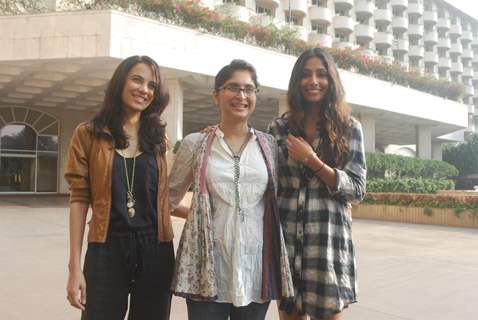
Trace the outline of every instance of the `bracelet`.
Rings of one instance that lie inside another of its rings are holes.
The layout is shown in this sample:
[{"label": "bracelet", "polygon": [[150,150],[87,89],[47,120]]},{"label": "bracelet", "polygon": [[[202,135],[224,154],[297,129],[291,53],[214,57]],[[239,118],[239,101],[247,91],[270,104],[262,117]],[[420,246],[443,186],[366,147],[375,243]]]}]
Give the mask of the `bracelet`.
[{"label": "bracelet", "polygon": [[325,166],[325,162],[322,161],[322,166],[321,164],[320,168],[315,171],[314,170],[314,174],[318,174],[323,168]]},{"label": "bracelet", "polygon": [[315,156],[315,152],[311,152],[302,162],[304,165],[308,165],[308,163],[311,157]]}]

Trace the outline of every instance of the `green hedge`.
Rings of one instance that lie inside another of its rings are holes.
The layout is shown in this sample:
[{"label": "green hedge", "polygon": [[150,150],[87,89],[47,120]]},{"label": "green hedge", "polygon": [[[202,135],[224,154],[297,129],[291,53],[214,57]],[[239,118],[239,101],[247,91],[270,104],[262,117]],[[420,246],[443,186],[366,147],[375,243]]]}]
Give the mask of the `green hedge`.
[{"label": "green hedge", "polygon": [[478,216],[478,196],[445,195],[417,194],[389,193],[375,193],[371,192],[366,194],[363,203],[367,204],[382,205],[393,205],[411,207],[422,207],[426,210],[423,212],[427,214],[432,213],[431,208],[443,208],[454,209],[457,215],[465,211],[467,211],[476,216]]},{"label": "green hedge", "polygon": [[444,161],[432,160],[427,160],[416,158],[381,153],[377,152],[373,153],[367,153],[366,155],[368,178],[413,178],[436,179],[447,179],[455,177],[458,175],[458,170],[452,165]]},{"label": "green hedge", "polygon": [[454,190],[454,183],[452,180],[444,179],[434,179],[412,178],[389,179],[379,178],[372,178],[367,180],[367,192],[391,192],[414,193],[435,193],[440,190]]},{"label": "green hedge", "polygon": [[471,174],[478,174],[478,134],[473,134],[468,137],[464,143],[454,144],[448,144],[444,146],[443,153],[443,159],[448,162],[457,167],[460,173],[460,176],[465,176]]},{"label": "green hedge", "polygon": [[367,192],[392,192],[415,193],[435,193],[439,190],[453,190],[455,186],[454,182],[449,179],[458,176],[458,170],[452,165],[444,161],[428,160],[376,152],[366,154],[368,179],[367,184]]}]

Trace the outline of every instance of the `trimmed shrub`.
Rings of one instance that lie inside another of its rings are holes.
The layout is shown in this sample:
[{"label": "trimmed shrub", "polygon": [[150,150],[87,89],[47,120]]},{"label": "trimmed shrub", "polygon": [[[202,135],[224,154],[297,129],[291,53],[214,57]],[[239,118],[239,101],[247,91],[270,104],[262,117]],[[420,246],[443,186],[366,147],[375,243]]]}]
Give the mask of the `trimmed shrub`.
[{"label": "trimmed shrub", "polygon": [[432,208],[442,208],[455,209],[461,213],[467,211],[474,216],[478,216],[478,196],[474,195],[445,195],[423,194],[390,193],[389,193],[366,193],[363,203],[369,204],[386,205],[392,205],[414,207],[422,207],[428,211]]},{"label": "trimmed shrub", "polygon": [[392,192],[415,193],[435,193],[440,190],[454,190],[454,183],[452,180],[442,179],[434,179],[412,178],[389,179],[377,178],[372,178],[367,181],[367,192]]},{"label": "trimmed shrub", "polygon": [[368,153],[367,152],[366,157],[368,174],[368,178],[415,178],[419,177],[429,179],[447,179],[456,177],[458,174],[458,170],[452,165],[443,161],[433,160],[429,160],[382,153],[378,152]]}]

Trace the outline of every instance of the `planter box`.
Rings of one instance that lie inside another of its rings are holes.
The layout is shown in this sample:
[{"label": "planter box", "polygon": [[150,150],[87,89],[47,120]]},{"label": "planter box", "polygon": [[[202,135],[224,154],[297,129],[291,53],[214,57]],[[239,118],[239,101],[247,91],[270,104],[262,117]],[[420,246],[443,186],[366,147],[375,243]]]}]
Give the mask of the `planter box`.
[{"label": "planter box", "polygon": [[388,205],[358,204],[360,205],[354,205],[352,211],[353,218],[362,219],[367,219],[408,223],[439,225],[458,227],[478,228],[478,217],[471,214],[467,211],[462,212],[459,216],[456,216],[453,209],[448,209],[432,208],[432,216],[425,215],[423,207],[411,207]]}]

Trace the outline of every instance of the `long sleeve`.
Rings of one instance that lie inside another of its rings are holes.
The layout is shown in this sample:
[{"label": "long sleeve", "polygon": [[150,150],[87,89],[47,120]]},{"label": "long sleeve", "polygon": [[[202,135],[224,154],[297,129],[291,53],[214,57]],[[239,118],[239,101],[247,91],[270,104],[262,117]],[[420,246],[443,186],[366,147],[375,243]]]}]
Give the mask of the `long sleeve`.
[{"label": "long sleeve", "polygon": [[193,182],[193,168],[195,156],[197,152],[196,148],[202,134],[195,133],[189,135],[184,138],[178,151],[172,168],[169,177],[169,206],[171,210],[177,208],[180,202]]},{"label": "long sleeve", "polygon": [[358,121],[354,120],[352,129],[351,138],[349,142],[349,153],[348,160],[343,169],[334,168],[337,181],[336,189],[331,191],[333,195],[341,201],[354,203],[359,202],[363,199],[366,189],[366,164],[362,129],[361,125]]},{"label": "long sleeve", "polygon": [[71,139],[66,163],[64,176],[70,188],[70,203],[79,202],[89,203],[90,201],[89,166],[89,157],[92,140],[91,134],[88,130],[87,126],[84,122],[76,128]]}]

